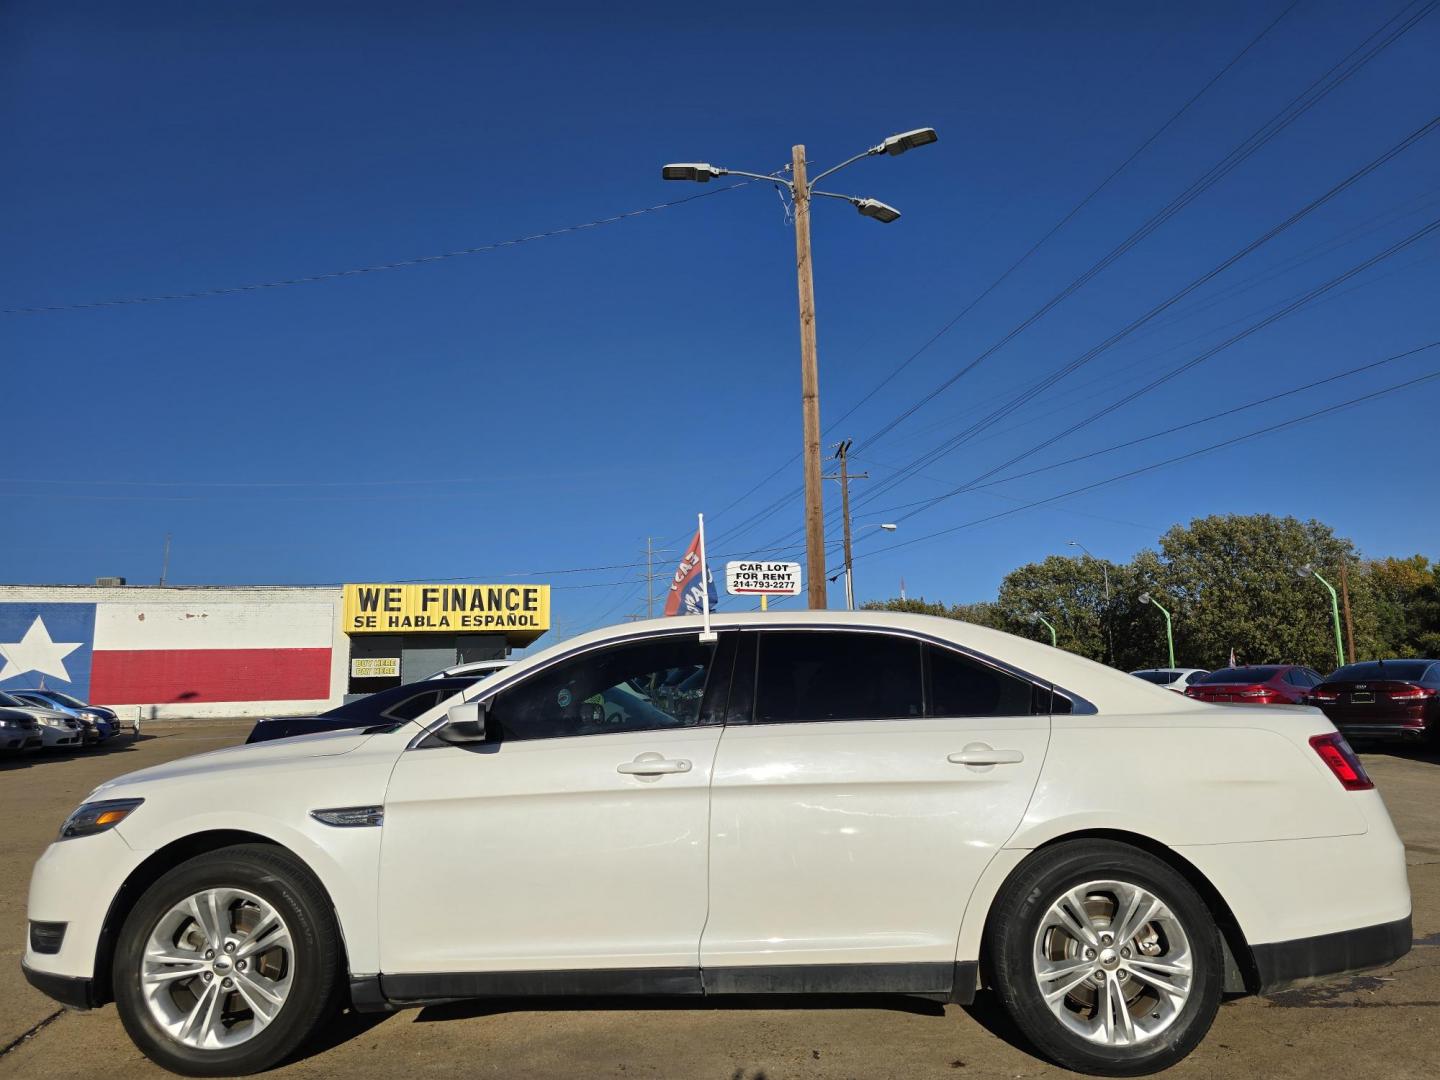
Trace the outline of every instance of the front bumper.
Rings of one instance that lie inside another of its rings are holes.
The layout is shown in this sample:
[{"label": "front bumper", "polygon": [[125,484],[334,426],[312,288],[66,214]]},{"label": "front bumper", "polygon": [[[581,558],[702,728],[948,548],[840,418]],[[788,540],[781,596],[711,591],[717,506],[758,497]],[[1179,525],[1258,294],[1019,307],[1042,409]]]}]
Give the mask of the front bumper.
[{"label": "front bumper", "polygon": [[22,970],[28,982],[35,988],[61,1004],[74,1009],[87,1010],[93,1008],[95,1004],[92,978],[66,976],[35,970],[28,965],[22,962]]},{"label": "front bumper", "polygon": [[1322,977],[1370,969],[1388,965],[1406,954],[1412,946],[1412,918],[1408,916],[1402,919],[1366,927],[1288,941],[1252,946],[1260,982],[1259,993],[1266,994]]}]

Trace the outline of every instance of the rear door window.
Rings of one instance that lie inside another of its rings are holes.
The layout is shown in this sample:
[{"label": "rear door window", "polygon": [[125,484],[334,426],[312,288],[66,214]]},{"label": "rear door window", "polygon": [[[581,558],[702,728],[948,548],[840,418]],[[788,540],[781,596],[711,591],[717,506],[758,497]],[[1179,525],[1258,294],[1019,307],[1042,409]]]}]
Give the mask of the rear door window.
[{"label": "rear door window", "polygon": [[767,724],[830,721],[917,718],[925,715],[921,644],[913,639],[878,633],[834,631],[771,631],[760,634],[754,722]]},{"label": "rear door window", "polygon": [[1030,715],[1036,711],[1037,697],[1032,683],[949,649],[931,645],[926,648],[930,690],[931,715],[942,717],[1003,716]]}]

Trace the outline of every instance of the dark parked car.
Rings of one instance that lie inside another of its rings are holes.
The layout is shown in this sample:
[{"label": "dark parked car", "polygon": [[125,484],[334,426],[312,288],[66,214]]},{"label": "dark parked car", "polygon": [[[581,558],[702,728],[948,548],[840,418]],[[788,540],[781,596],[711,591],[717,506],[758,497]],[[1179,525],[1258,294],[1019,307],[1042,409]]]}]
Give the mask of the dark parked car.
[{"label": "dark parked car", "polygon": [[1310,699],[1350,740],[1373,739],[1429,740],[1440,745],[1440,661],[1421,659],[1396,659],[1354,663],[1338,669],[1311,692]]},{"label": "dark parked car", "polygon": [[0,752],[14,752],[38,748],[42,741],[37,722],[28,714],[17,710],[0,708]]},{"label": "dark parked car", "polygon": [[1313,669],[1298,665],[1255,665],[1219,669],[1192,680],[1185,692],[1187,696],[1206,702],[1260,704],[1304,704],[1315,686],[1323,680]]},{"label": "dark parked car", "polygon": [[383,726],[413,720],[447,699],[463,691],[490,673],[437,678],[390,688],[346,704],[317,716],[269,718],[258,721],[246,741],[252,743],[326,731]]}]

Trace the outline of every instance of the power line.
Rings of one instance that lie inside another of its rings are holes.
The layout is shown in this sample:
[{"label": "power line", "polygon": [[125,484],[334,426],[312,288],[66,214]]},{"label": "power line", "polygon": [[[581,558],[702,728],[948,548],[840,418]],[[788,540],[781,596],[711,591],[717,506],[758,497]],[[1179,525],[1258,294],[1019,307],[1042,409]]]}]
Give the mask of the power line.
[{"label": "power line", "polygon": [[[1019,409],[1133,333],[1137,329],[1285,231],[1420,140],[1440,126],[1440,117],[1436,117],[1273,227],[1098,344],[1030,386],[979,421],[934,448],[916,457],[905,469],[876,485],[861,501],[862,506],[899,483],[912,472],[928,466],[958,448],[980,432]],[[1407,239],[1341,275],[1189,363],[1189,367],[1293,311],[1338,284],[1428,234],[1434,223],[1412,234]],[[1026,457],[1094,420],[1101,413],[1065,430],[1022,455]],[[1159,385],[1164,379],[1149,384],[1113,407],[1117,407]],[[1183,367],[1168,377],[1188,369]]]},{"label": "power line", "polygon": [[899,519],[904,520],[968,489],[1081,429],[1149,392],[1271,324],[1294,313],[1314,299],[1354,276],[1440,229],[1440,217],[1396,243],[1320,285],[1275,312],[1152,380],[1148,383],[1001,464],[990,469],[961,486],[927,501],[925,505],[912,510]]},{"label": "power line", "polygon": [[1026,262],[1075,217],[1148,148],[1168,130],[1287,16],[1298,4],[1300,0],[1293,0],[1179,108],[1023,254],[934,334],[906,358],[832,424],[832,428],[849,417],[921,355],[937,342]]},{"label": "power line", "polygon": [[432,255],[264,282],[174,293],[115,298],[80,303],[0,309],[0,315],[50,314],[60,312],[197,299],[295,286],[374,273],[407,269],[417,266],[487,253],[501,249],[617,223],[723,193],[753,183],[746,180],[682,198],[591,221],[566,226],[530,235]]},{"label": "power line", "polygon": [[1127,471],[1004,511],[893,544],[854,556],[857,560],[868,555],[887,554],[891,551],[1019,513],[1179,463],[1268,434],[1276,433],[1331,413],[1358,405],[1401,390],[1440,378],[1440,370],[1272,425],[1261,428],[1156,462]]},{"label": "power line", "polygon": [[1346,64],[1385,31],[1385,27],[1400,18],[1418,0],[1409,0],[1401,10],[1232,150],[1165,207],[1152,216],[1128,237],[1024,320],[954,374],[899,414],[862,442],[862,448],[875,442],[963,377],[1107,268],[1264,146],[1351,77],[1432,11],[1439,0],[1431,0],[1346,68]]},{"label": "power line", "polygon": [[[1258,150],[1397,40],[1433,10],[1438,0],[1431,0],[1405,19],[1405,12],[1414,7],[1418,0],[1408,0],[1401,9],[1221,159],[1165,207],[1153,215],[1111,251],[967,365],[918,400],[861,443],[862,450],[876,442],[1087,283]],[[769,517],[794,496],[790,493],[724,534],[731,538]],[[735,502],[743,500],[793,463],[794,456]],[[1404,19],[1366,53],[1366,49],[1394,23]],[[885,486],[878,485],[868,494],[871,499],[882,494]],[[917,468],[929,464],[931,460],[917,461]]]},{"label": "power line", "polygon": [[[1411,357],[1440,346],[1440,340],[1428,343],[1282,391],[1267,394],[1259,398],[1196,419],[1055,462],[998,478],[982,484],[977,483],[970,490],[983,491],[993,486],[1033,476],[1131,447],[1243,412],[1272,404],[1281,399],[1303,393]],[[924,504],[929,500],[918,501],[891,507],[874,513],[887,515],[899,510]]]},{"label": "power line", "polygon": [[[1293,0],[1177,110],[1146,138],[1096,186],[1087,193],[1026,251],[934,334],[904,359],[838,418],[827,426],[824,433],[829,434],[870,400],[920,356],[927,351],[1028,261],[1186,113],[1288,15],[1300,1]],[[797,453],[713,516],[718,518],[748,498],[790,467],[801,456]],[[745,527],[743,523],[723,535],[733,535]],[[782,504],[795,496],[788,494],[777,501]]]}]

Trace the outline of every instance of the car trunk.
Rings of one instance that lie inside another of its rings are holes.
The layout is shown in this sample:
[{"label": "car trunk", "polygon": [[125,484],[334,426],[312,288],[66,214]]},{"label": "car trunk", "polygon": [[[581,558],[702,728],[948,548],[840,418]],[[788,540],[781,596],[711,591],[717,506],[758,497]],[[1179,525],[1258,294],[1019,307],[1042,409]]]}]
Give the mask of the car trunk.
[{"label": "car trunk", "polygon": [[1367,725],[1423,727],[1427,708],[1435,702],[1435,691],[1410,682],[1396,680],[1364,681],[1323,683],[1312,691],[1311,699],[1336,725],[1355,728]]},{"label": "car trunk", "polygon": [[1186,694],[1198,700],[1215,703],[1226,703],[1269,704],[1286,702],[1285,697],[1273,687],[1255,682],[1239,682],[1237,683],[1214,683],[1192,684],[1187,688]]}]

